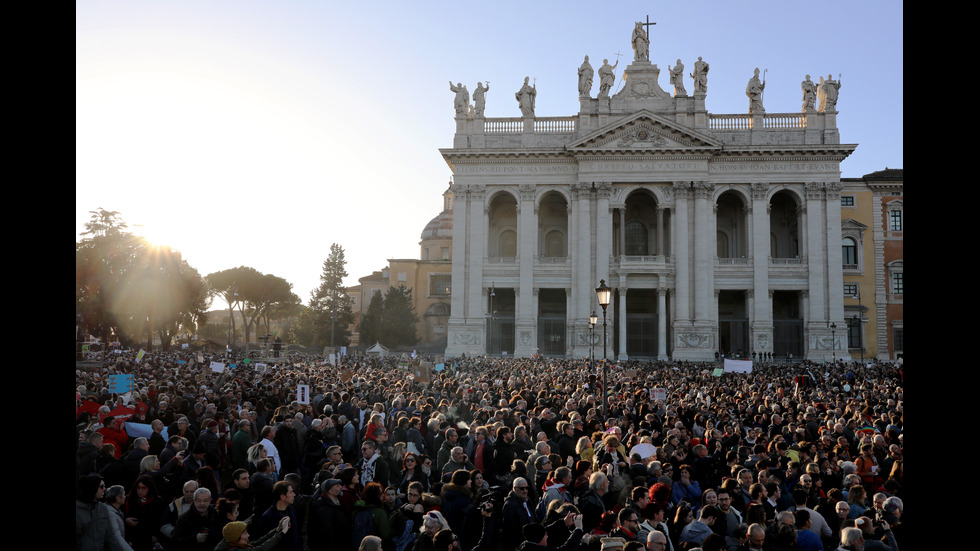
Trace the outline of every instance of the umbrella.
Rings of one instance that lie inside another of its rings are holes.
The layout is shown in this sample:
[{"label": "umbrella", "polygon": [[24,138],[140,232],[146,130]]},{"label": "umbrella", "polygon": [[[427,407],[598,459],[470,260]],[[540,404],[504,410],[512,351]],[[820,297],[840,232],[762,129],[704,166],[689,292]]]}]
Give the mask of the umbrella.
[{"label": "umbrella", "polygon": [[642,443],[633,447],[630,451],[630,455],[634,454],[638,454],[641,458],[645,459],[656,456],[656,448],[654,445],[647,443]]}]

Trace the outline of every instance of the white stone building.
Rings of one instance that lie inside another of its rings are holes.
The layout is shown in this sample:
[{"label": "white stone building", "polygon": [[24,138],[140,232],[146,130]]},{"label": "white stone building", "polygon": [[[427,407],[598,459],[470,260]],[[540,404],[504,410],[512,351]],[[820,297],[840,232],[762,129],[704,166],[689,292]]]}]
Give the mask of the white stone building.
[{"label": "white stone building", "polygon": [[[748,114],[715,115],[705,110],[706,80],[696,82],[691,96],[677,85],[672,95],[660,88],[658,67],[639,54],[625,70],[623,90],[610,97],[602,85],[598,99],[591,97],[591,77],[582,78],[579,114],[568,117],[534,117],[533,96],[520,103],[527,116],[511,118],[484,118],[482,106],[457,113],[453,147],[440,150],[454,174],[451,313],[446,354],[548,355],[586,357],[590,352],[590,313],[600,317],[595,330],[596,357],[601,357],[603,314],[594,291],[602,279],[614,292],[606,314],[607,358],[648,357],[697,360],[755,352],[816,359],[831,358],[831,322],[844,327],[840,192],[840,164],[857,146],[840,143],[835,107],[836,89],[799,113],[767,115],[756,100]],[[837,332],[837,358],[847,357],[845,336]]]}]

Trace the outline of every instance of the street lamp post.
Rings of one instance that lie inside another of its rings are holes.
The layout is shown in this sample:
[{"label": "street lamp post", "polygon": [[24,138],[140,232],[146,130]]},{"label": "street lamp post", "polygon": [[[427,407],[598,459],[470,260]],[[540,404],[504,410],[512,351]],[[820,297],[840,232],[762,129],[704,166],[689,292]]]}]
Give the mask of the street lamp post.
[{"label": "street lamp post", "polygon": [[608,368],[606,360],[606,332],[607,322],[606,320],[607,308],[611,301],[611,289],[605,283],[604,278],[600,282],[600,286],[595,289],[597,300],[602,309],[603,315],[603,333],[602,338],[603,342],[602,387],[602,397],[603,417],[608,419],[608,396],[606,375]]},{"label": "street lamp post", "polygon": [[591,359],[590,364],[590,368],[594,370],[595,362],[595,347],[594,343],[595,331],[595,326],[598,321],[598,317],[594,310],[589,318],[590,330],[590,355]]}]

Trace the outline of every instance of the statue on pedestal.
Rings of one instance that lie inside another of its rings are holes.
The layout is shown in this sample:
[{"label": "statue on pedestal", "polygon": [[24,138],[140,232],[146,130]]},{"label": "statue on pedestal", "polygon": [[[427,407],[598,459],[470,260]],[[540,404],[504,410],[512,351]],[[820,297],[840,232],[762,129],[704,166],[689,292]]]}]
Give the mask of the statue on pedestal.
[{"label": "statue on pedestal", "polygon": [[809,74],[807,74],[804,81],[801,84],[801,88],[803,92],[803,99],[802,112],[814,111],[814,107],[816,98],[816,85],[813,83]]},{"label": "statue on pedestal", "polygon": [[694,73],[690,75],[694,82],[694,92],[697,94],[706,94],[707,88],[707,75],[709,68],[709,64],[703,61],[702,57],[699,56],[697,61],[694,66]]},{"label": "statue on pedestal", "polygon": [[485,101],[485,95],[489,90],[489,82],[484,88],[483,83],[478,83],[476,89],[473,94],[473,98],[475,105],[474,112],[474,116],[479,117],[484,117]]},{"label": "statue on pedestal", "polygon": [[836,110],[836,103],[838,99],[838,92],[841,86],[840,82],[832,79],[832,75],[829,75],[825,81],[821,76],[818,92],[820,101],[820,105],[817,111],[824,112],[830,111],[832,112]]},{"label": "statue on pedestal", "polygon": [[618,59],[615,65],[610,66],[608,63],[608,59],[603,59],[603,65],[599,68],[600,86],[599,98],[604,98],[609,97],[609,92],[614,84],[615,76],[613,71],[618,65]]},{"label": "statue on pedestal", "polygon": [[762,93],[765,86],[765,82],[759,79],[760,68],[754,68],[754,75],[749,81],[746,87],[746,95],[750,100],[749,113],[765,113],[762,100]]},{"label": "statue on pedestal", "polygon": [[636,22],[632,35],[631,40],[635,55],[635,61],[649,61],[649,46],[650,42],[646,31],[643,27],[643,22]]},{"label": "statue on pedestal", "polygon": [[578,80],[579,98],[589,98],[593,82],[594,71],[589,62],[589,56],[586,55],[583,63],[578,69]]},{"label": "statue on pedestal", "polygon": [[674,88],[674,93],[675,97],[687,96],[687,93],[683,83],[683,76],[684,66],[679,58],[676,65],[671,68],[668,64],[668,68],[670,73],[670,81]]},{"label": "statue on pedestal", "polygon": [[469,104],[469,94],[465,86],[458,82],[455,86],[449,81],[451,91],[455,93],[454,104],[455,111],[457,116],[466,116]]},{"label": "statue on pedestal", "polygon": [[524,83],[521,89],[515,93],[515,97],[519,105],[523,117],[533,117],[534,115],[536,92],[536,85],[529,85],[529,77],[525,77]]}]

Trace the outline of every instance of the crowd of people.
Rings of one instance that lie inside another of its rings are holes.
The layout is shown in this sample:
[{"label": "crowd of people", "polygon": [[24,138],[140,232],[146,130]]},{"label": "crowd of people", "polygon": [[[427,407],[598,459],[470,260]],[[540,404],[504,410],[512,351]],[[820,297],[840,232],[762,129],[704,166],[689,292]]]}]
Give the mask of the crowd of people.
[{"label": "crowd of people", "polygon": [[[903,366],[888,363],[756,364],[750,373],[718,373],[716,364],[632,360],[609,366],[605,390],[599,368],[577,359],[461,358],[445,361],[443,370],[424,374],[394,358],[347,358],[337,367],[317,356],[291,354],[270,364],[181,352],[111,354],[99,367],[76,370],[76,548],[80,550],[208,550],[223,549],[440,551],[537,550],[816,550],[907,549],[903,498]],[[110,378],[131,373],[133,389],[121,395],[110,392]]]}]

